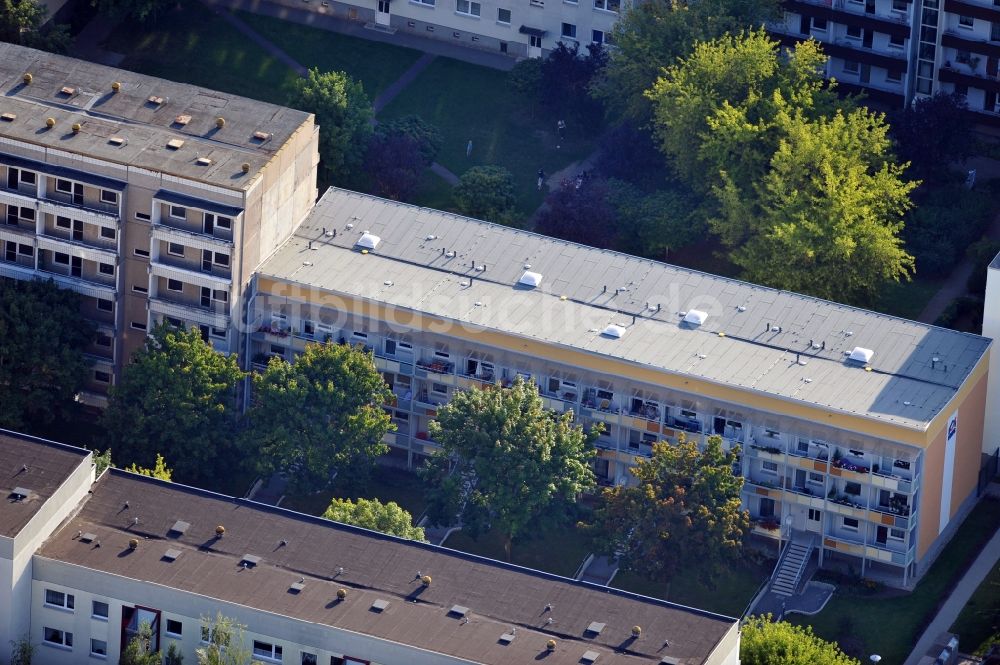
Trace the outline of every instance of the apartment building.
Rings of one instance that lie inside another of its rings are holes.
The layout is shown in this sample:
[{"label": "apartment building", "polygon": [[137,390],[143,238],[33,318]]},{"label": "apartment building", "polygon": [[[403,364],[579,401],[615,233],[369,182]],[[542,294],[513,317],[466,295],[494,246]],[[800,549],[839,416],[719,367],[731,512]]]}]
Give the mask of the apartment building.
[{"label": "apartment building", "polygon": [[394,463],[415,467],[436,449],[427,424],[456,389],[513,381],[518,375],[537,382],[547,406],[559,412],[572,409],[583,425],[603,424],[595,470],[601,484],[625,483],[635,457],[650,455],[652,442],[721,435],[726,446],[741,446],[740,471],[746,479],[744,499],[762,537],[786,540],[792,535],[814,544],[820,562],[847,561],[871,575],[906,585],[922,574],[975,498],[981,450],[990,340],[559,240],[332,188],[296,232],[258,271],[251,285],[247,368],[262,368],[272,355],[291,359],[309,343],[328,341],[365,345],[396,396],[388,407],[398,430],[386,436]]},{"label": "apartment building", "polygon": [[151,327],[164,320],[199,328],[216,349],[228,353],[239,348],[239,333],[231,321],[254,267],[290,234],[315,201],[318,129],[309,113],[8,44],[0,46],[0,276],[16,279],[50,279],[83,295],[83,314],[97,323],[99,334],[88,354],[94,369],[82,400],[99,407],[106,402],[106,390]]},{"label": "apartment building", "polygon": [[[1000,450],[1000,383],[997,379],[1000,375],[1000,359],[991,355],[990,362],[990,375],[987,398],[984,443],[982,453],[987,456],[998,455]],[[982,332],[983,336],[994,340],[1000,338],[1000,254],[989,265],[987,271],[987,284],[985,293]]]},{"label": "apartment building", "polygon": [[[528,663],[637,665],[641,663],[739,665],[738,620],[453,551],[112,469],[95,481],[89,453],[7,433],[0,444],[0,463],[4,469],[29,468],[21,477],[0,480],[11,509],[0,512],[0,527],[6,535],[15,531],[26,566],[19,574],[15,594],[5,585],[0,591],[0,619],[14,614],[17,625],[2,634],[17,639],[27,636],[35,647],[34,662],[47,665],[117,661],[123,648],[144,622],[152,627],[153,647],[165,651],[173,643],[189,663],[210,636],[204,619],[221,613],[245,626],[245,647],[266,665],[427,665]],[[8,652],[3,650],[0,663],[9,663]]]},{"label": "apartment building", "polygon": [[784,17],[769,28],[786,45],[811,37],[823,43],[824,50],[830,57],[826,74],[848,92],[864,91],[869,98],[897,109],[917,97],[928,96],[940,92],[964,95],[975,121],[995,125],[1000,124],[1000,79],[997,72],[1000,55],[1000,3],[996,0],[783,0]]}]

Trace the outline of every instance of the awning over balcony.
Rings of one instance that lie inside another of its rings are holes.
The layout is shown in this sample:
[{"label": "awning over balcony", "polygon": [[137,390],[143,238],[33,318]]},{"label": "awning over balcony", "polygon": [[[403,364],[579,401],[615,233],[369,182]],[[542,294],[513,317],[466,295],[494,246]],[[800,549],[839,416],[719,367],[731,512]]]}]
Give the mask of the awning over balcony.
[{"label": "awning over balcony", "polygon": [[188,196],[167,190],[161,189],[154,196],[154,201],[180,206],[187,208],[192,208],[220,215],[231,217],[236,217],[243,211],[242,208],[225,205],[203,199]]},{"label": "awning over balcony", "polygon": [[526,34],[538,37],[540,38],[545,36],[548,32],[544,30],[523,25],[519,29],[519,34]]}]

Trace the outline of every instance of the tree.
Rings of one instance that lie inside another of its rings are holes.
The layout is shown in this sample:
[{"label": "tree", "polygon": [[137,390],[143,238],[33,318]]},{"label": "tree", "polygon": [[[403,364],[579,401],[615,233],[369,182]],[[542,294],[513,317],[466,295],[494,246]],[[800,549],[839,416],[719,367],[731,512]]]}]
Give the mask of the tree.
[{"label": "tree", "polygon": [[426,165],[421,154],[418,142],[414,139],[403,134],[391,133],[377,133],[370,141],[365,162],[365,169],[372,181],[375,194],[394,200],[408,200],[417,188],[421,174]]},{"label": "tree", "polygon": [[139,627],[138,631],[127,644],[119,659],[119,665],[160,665],[160,655],[158,651],[152,651],[152,630],[149,622],[143,622]]},{"label": "tree", "polygon": [[78,393],[85,385],[89,371],[83,352],[95,339],[95,328],[80,315],[81,297],[74,292],[58,288],[52,281],[31,280],[25,281],[2,280],[0,284],[0,406],[0,426],[17,430],[36,425],[44,425],[66,417]]},{"label": "tree", "polygon": [[505,555],[510,561],[511,543],[531,525],[543,526],[564,519],[566,512],[563,508],[580,493],[594,486],[595,479],[588,462],[594,454],[592,443],[600,430],[585,433],[580,426],[574,425],[572,412],[557,414],[544,409],[536,384],[518,378],[510,388],[493,387],[457,392],[449,403],[439,409],[437,416],[429,425],[430,435],[443,446],[419,472],[428,485],[429,516],[433,523],[447,524],[460,514],[463,531],[474,537],[493,527],[503,535]]},{"label": "tree", "polygon": [[761,30],[697,45],[692,55],[667,70],[649,94],[655,105],[656,134],[676,171],[693,189],[713,195],[703,210],[711,229],[731,249],[730,260],[742,269],[743,278],[762,284],[858,304],[869,304],[883,283],[908,278],[914,266],[899,237],[915,183],[904,180],[905,166],[894,163],[884,116],[836,98],[820,76],[824,58],[816,42],[800,43],[790,57],[781,56],[778,45]]},{"label": "tree", "polygon": [[183,665],[184,656],[175,642],[171,640],[164,657],[164,665]]},{"label": "tree", "polygon": [[844,654],[836,643],[826,641],[816,636],[810,626],[798,626],[782,621],[773,622],[769,616],[750,617],[741,627],[740,662],[744,665],[860,665],[859,661]]},{"label": "tree", "polygon": [[172,4],[171,0],[92,0],[92,4],[96,7],[99,13],[111,19],[120,20],[126,18],[133,18],[139,21],[154,21],[161,12]]},{"label": "tree", "polygon": [[102,418],[110,444],[125,461],[155,470],[159,451],[168,451],[174,462],[174,473],[184,482],[208,479],[219,473],[227,473],[237,465],[232,444],[239,415],[235,400],[236,388],[245,375],[239,368],[235,356],[228,357],[215,351],[201,336],[197,329],[187,330],[161,325],[156,328],[123,372],[121,382],[111,390],[109,405]]},{"label": "tree", "polygon": [[500,224],[509,224],[513,222],[516,199],[513,177],[508,170],[500,166],[475,166],[466,171],[461,177],[453,192],[454,205],[459,212],[468,216]]},{"label": "tree", "polygon": [[953,165],[963,161],[973,153],[975,140],[965,98],[955,93],[939,93],[933,96],[915,99],[912,104],[895,113],[891,120],[891,132],[900,160],[910,162],[912,175],[929,184],[939,184],[950,180]]},{"label": "tree", "polygon": [[585,55],[579,52],[579,43],[575,42],[570,46],[560,40],[544,61],[541,68],[541,98],[544,105],[559,118],[569,118],[572,124],[581,125],[592,130],[599,125],[604,115],[601,101],[590,94],[590,86],[592,81],[607,64],[608,58],[606,49],[600,44],[589,43]]},{"label": "tree", "polygon": [[618,230],[614,209],[608,201],[609,192],[606,183],[600,179],[588,179],[581,181],[564,181],[546,197],[545,204],[536,221],[536,228],[540,233],[601,248],[609,248],[614,246],[617,240]]},{"label": "tree", "polygon": [[157,453],[154,467],[152,469],[139,467],[133,462],[131,466],[126,468],[126,471],[153,478],[165,481],[172,481],[172,469],[168,468],[162,455]]},{"label": "tree", "polygon": [[623,12],[612,31],[611,41],[615,46],[607,66],[592,85],[593,91],[616,116],[629,118],[639,126],[645,125],[650,118],[651,106],[644,94],[661,75],[662,68],[672,66],[676,59],[690,53],[696,42],[713,40],[727,33],[736,33],[748,28],[759,27],[780,15],[778,0],[651,0],[634,4]]},{"label": "tree", "polygon": [[322,517],[328,519],[412,540],[425,541],[424,529],[413,525],[413,519],[410,513],[394,502],[383,503],[376,499],[368,499],[360,498],[355,501],[334,498]]},{"label": "tree", "polygon": [[264,372],[253,376],[253,402],[248,414],[249,424],[244,439],[248,451],[256,459],[258,469],[263,473],[285,472],[296,489],[306,491],[329,487],[337,474],[344,474],[346,482],[359,482],[366,478],[376,458],[389,451],[382,439],[393,427],[389,416],[382,408],[393,396],[374,364],[372,353],[350,345],[310,344],[293,364],[281,359],[272,359]]},{"label": "tree", "polygon": [[93,455],[93,459],[95,467],[95,477],[99,477],[105,470],[113,466],[111,459],[111,449],[107,448],[104,452],[94,451]]},{"label": "tree", "polygon": [[416,115],[408,115],[396,119],[380,122],[377,126],[375,132],[379,135],[396,135],[408,137],[414,141],[418,148],[423,162],[426,166],[430,166],[436,158],[443,144],[443,137],[439,129]]},{"label": "tree", "polygon": [[528,106],[531,118],[535,116],[535,108],[541,96],[542,84],[542,60],[538,58],[529,58],[518,61],[508,73],[506,78],[507,84],[517,96],[521,97]]},{"label": "tree", "polygon": [[620,235],[619,242],[623,251],[668,260],[671,251],[693,243],[702,238],[707,229],[703,220],[697,213],[698,206],[696,198],[682,186],[672,189],[665,189],[646,194],[630,183],[619,181],[608,181],[609,204],[614,208]]},{"label": "tree", "polygon": [[608,488],[603,492],[604,504],[595,514],[594,530],[600,551],[618,556],[621,568],[655,581],[669,581],[683,566],[689,566],[705,580],[711,580],[724,565],[739,558],[749,526],[749,514],[742,509],[740,494],[744,479],[732,471],[738,450],[723,451],[720,436],[709,436],[703,451],[681,434],[676,445],[665,442],[654,443],[650,459],[637,458],[630,472],[638,482],[633,485]]},{"label": "tree", "polygon": [[260,661],[252,659],[252,651],[248,648],[246,643],[245,626],[228,617],[223,616],[220,611],[215,618],[202,616],[201,641],[207,645],[196,650],[196,654],[198,665],[261,665]]},{"label": "tree", "polygon": [[29,637],[26,635],[18,640],[10,640],[11,648],[10,665],[31,665],[35,649],[34,645],[31,644]]},{"label": "tree", "polygon": [[47,8],[35,0],[0,0],[0,41],[8,42],[58,53],[66,53],[71,39],[68,26],[62,24],[44,27],[46,23]]},{"label": "tree", "polygon": [[332,72],[322,73],[315,68],[310,70],[308,77],[298,81],[289,101],[289,105],[315,114],[316,123],[320,126],[319,149],[323,165],[336,182],[349,182],[352,175],[358,172],[363,163],[372,129],[373,108],[360,82],[353,81],[345,72]]}]

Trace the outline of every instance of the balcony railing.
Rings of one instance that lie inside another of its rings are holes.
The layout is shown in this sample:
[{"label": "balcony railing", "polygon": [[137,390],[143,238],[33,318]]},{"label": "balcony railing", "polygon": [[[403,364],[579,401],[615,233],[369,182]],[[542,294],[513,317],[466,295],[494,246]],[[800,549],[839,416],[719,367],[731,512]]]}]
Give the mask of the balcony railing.
[{"label": "balcony railing", "polygon": [[454,363],[438,359],[431,359],[429,360],[420,360],[415,364],[420,368],[428,372],[437,374],[448,375],[453,374],[454,367]]},{"label": "balcony railing", "polygon": [[119,205],[85,200],[81,202],[75,201],[73,195],[56,191],[53,189],[46,192],[44,200],[63,206],[89,211],[96,212],[117,217],[119,216]]}]

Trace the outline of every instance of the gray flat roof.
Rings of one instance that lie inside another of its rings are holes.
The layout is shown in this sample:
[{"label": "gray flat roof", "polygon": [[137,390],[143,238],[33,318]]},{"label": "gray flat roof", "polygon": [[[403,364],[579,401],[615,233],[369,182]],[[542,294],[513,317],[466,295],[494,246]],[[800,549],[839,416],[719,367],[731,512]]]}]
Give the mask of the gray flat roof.
[{"label": "gray flat roof", "polygon": [[[777,290],[475,220],[338,189],[328,190],[293,235],[260,268],[258,274],[459,322],[474,329],[493,329],[726,386],[922,430],[946,407],[988,349],[991,340],[793,293]],[[856,346],[874,351],[869,370],[847,357]],[[374,250],[364,255],[355,245],[365,230],[381,239]],[[533,289],[516,284],[527,268],[542,275],[541,285]],[[703,310],[708,316],[700,326],[682,321],[688,310]],[[617,340],[601,333],[611,323],[625,331]]]},{"label": "gray flat roof", "polygon": [[[558,639],[558,649],[544,658],[546,665],[576,665],[587,650],[601,653],[599,662],[621,665],[657,662],[667,654],[689,663],[703,663],[738,620],[595,585],[267,506],[110,469],[97,483],[77,514],[44,544],[37,555],[124,577],[160,585],[322,625],[327,625],[452,656],[467,662],[501,665],[542,660],[548,638]],[[598,636],[586,633],[588,624],[598,620],[607,624]],[[77,532],[94,533],[101,547],[77,539]],[[178,518],[191,522],[183,534],[170,530]],[[468,609],[467,622],[450,611],[456,604]],[[630,640],[632,625],[642,626],[642,639]],[[255,552],[255,565],[244,568],[248,552]],[[225,526],[224,538],[214,536],[217,524]],[[502,634],[517,633],[508,645],[501,641]],[[130,538],[140,539],[135,551],[127,549]],[[431,585],[423,587],[419,576],[431,575]],[[346,600],[337,602],[338,588],[347,590]],[[382,600],[381,613],[369,610]],[[164,556],[169,549],[179,552],[175,557]]]},{"label": "gray flat roof", "polygon": [[[307,121],[311,114],[277,105],[5,43],[0,43],[0,114],[14,114],[14,120],[0,122],[0,136],[128,166],[133,166],[242,191],[300,125]],[[177,150],[168,149],[167,141],[181,139],[185,143]],[[191,116],[186,126],[174,122],[180,116]],[[51,116],[57,125],[47,130],[45,120]],[[26,72],[32,75],[31,85],[25,85],[22,78]],[[254,139],[255,132],[271,135],[267,140]],[[216,117],[223,117],[226,123],[220,130],[216,125]],[[113,136],[126,140],[121,146],[110,142]],[[163,99],[161,105],[148,102],[150,96]],[[211,160],[211,164],[199,165],[196,161],[199,157]],[[72,124],[81,123],[81,132],[72,133]],[[249,174],[242,173],[243,163],[251,164]],[[113,81],[122,84],[118,93],[112,90]]]},{"label": "gray flat roof", "polygon": [[0,502],[0,536],[15,538],[52,495],[87,458],[89,451],[10,431],[0,429]]}]

